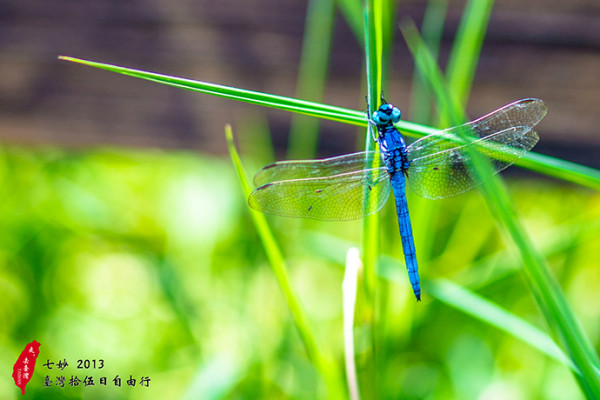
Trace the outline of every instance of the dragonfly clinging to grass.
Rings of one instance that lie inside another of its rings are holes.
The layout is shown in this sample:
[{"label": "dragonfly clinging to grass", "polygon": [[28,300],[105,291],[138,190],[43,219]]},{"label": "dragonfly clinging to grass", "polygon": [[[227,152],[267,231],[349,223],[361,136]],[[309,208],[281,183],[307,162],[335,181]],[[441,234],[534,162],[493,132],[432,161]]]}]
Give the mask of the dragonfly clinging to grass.
[{"label": "dragonfly clinging to grass", "polygon": [[409,277],[416,299],[420,300],[421,294],[415,248],[405,192],[406,181],[413,191],[424,198],[439,199],[453,196],[466,192],[478,184],[470,165],[472,152],[476,151],[489,160],[490,173],[494,174],[508,167],[530,150],[538,142],[538,135],[532,128],[546,115],[547,109],[543,101],[531,98],[516,101],[473,121],[426,136],[407,146],[403,137],[393,124],[400,121],[401,113],[399,109],[385,102],[373,113],[369,121],[376,130],[380,152],[372,151],[355,153],[326,159],[277,162],[266,166],[257,172],[254,179],[257,189],[253,191],[248,200],[250,206],[258,211],[282,216],[310,218],[320,220],[349,220],[361,218],[378,211],[383,207],[392,188],[394,194],[404,255]]}]

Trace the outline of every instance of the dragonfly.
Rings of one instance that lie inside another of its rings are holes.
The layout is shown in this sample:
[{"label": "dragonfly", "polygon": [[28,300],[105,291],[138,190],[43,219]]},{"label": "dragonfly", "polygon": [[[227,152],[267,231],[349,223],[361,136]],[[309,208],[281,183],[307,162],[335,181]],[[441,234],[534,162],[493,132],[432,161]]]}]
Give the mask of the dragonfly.
[{"label": "dragonfly", "polygon": [[248,205],[255,210],[274,215],[332,221],[359,219],[379,211],[386,202],[391,190],[394,195],[405,262],[410,282],[417,301],[421,300],[421,292],[416,253],[406,195],[406,183],[417,194],[428,199],[440,199],[460,195],[481,183],[472,168],[473,151],[483,157],[490,174],[496,174],[511,165],[534,147],[539,138],[533,127],[546,115],[547,107],[541,99],[529,98],[511,103],[473,121],[428,135],[407,146],[402,135],[395,126],[401,119],[401,110],[382,99],[382,104],[368,119],[373,135],[379,146],[379,151],[368,151],[315,160],[281,161],[265,166],[255,174],[254,182],[257,187],[248,198]]}]

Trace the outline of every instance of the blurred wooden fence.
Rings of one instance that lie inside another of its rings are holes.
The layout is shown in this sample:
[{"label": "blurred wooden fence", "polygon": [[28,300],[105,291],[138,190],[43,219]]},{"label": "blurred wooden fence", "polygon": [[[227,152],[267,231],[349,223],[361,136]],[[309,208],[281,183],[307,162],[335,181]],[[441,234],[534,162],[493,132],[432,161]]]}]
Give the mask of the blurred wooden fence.
[{"label": "blurred wooden fence", "polygon": [[[290,116],[285,113],[184,91],[59,61],[55,57],[62,54],[190,78],[290,96],[294,96],[298,64],[301,50],[306,4],[302,2],[212,0],[128,1],[5,0],[0,7],[0,138],[6,143],[48,144],[66,146],[117,145],[191,149],[219,153],[224,153],[223,126],[227,121],[240,128],[256,112],[267,115],[276,145],[285,145]],[[526,1],[498,1],[494,8],[468,108],[469,115],[476,117],[514,100],[526,97],[539,97],[546,101],[551,111],[538,128],[542,138],[536,150],[600,168],[600,3],[596,0],[569,1],[543,0]],[[325,103],[364,110],[364,94],[361,88],[363,57],[360,45],[337,10]],[[405,110],[404,118],[411,119],[409,103],[413,62],[398,31],[387,98]],[[355,128],[325,121],[321,143],[323,154],[335,154],[352,150],[352,141],[340,139],[356,132]],[[444,30],[442,61],[447,57],[460,18],[463,2],[450,1],[449,14]],[[424,12],[424,1],[399,2],[398,15],[412,17],[419,25]]]}]

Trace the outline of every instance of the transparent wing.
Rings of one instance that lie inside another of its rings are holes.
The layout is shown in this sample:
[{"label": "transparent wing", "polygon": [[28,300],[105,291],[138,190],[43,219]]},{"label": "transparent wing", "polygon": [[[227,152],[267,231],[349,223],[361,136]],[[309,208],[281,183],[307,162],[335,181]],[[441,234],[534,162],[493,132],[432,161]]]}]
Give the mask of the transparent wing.
[{"label": "transparent wing", "polygon": [[271,182],[300,179],[332,176],[377,167],[383,165],[380,156],[380,152],[361,152],[330,158],[318,160],[310,160],[288,161],[277,162],[266,166],[257,172],[254,178],[254,182],[256,186],[261,186]]},{"label": "transparent wing", "polygon": [[348,220],[361,218],[379,210],[388,198],[390,191],[389,175],[384,167],[351,172],[325,177],[285,180],[268,183],[256,189],[250,196],[248,200],[250,207],[261,212],[290,217],[300,217],[321,220]]},{"label": "transparent wing", "polygon": [[407,152],[411,164],[407,173],[409,185],[413,191],[425,198],[436,199],[457,195],[466,192],[478,184],[469,169],[470,160],[468,153],[473,148],[490,159],[491,173],[496,173],[510,166],[532,148],[538,141],[537,133],[532,129],[545,115],[547,108],[541,100],[533,99],[525,99],[510,104],[472,122],[445,130],[418,140],[408,147]]},{"label": "transparent wing", "polygon": [[457,146],[456,139],[462,135],[467,136],[472,136],[476,138],[482,138],[504,130],[519,126],[532,128],[547,114],[547,108],[543,101],[538,99],[523,99],[507,105],[475,120],[465,124],[447,129],[422,138],[408,146],[408,150],[409,160],[413,160],[433,153],[452,148]]}]

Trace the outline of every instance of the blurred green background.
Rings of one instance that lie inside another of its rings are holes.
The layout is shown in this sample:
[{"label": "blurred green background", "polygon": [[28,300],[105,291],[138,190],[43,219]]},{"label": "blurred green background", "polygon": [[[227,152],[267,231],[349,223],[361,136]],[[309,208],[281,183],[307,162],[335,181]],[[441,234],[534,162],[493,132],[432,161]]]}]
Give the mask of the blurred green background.
[{"label": "blurred green background", "polygon": [[[356,109],[365,109],[364,58],[350,15],[355,8],[336,2],[318,12],[334,22],[324,39],[325,69],[304,78],[317,83],[310,91],[297,83],[302,58],[318,49],[301,52],[311,25],[305,23],[308,5],[256,0],[241,8],[235,1],[113,2],[21,2],[8,0],[0,17],[0,138],[0,199],[0,398],[22,398],[11,377],[12,366],[25,345],[35,339],[42,344],[34,376],[26,390],[26,398],[97,398],[300,399],[327,398],[327,388],[309,360],[258,238],[224,143],[223,124],[232,122],[245,168],[250,172],[285,155],[288,136],[289,127],[308,123],[281,112],[196,94],[58,61],[54,57],[65,54],[261,91],[316,100]],[[468,289],[544,331],[548,329],[523,277],[519,259],[477,190],[450,200],[430,201],[408,194],[424,289],[422,302],[416,304],[407,281],[393,203],[380,212],[383,261],[377,290],[380,301],[376,371],[379,399],[573,399],[584,398],[569,369],[504,331],[469,315],[448,298],[448,280]],[[599,167],[598,122],[600,49],[597,3],[569,2],[500,2],[493,7],[467,111],[474,118],[521,97],[544,98],[550,113],[537,129],[541,138],[536,151],[593,167]],[[513,168],[504,176],[527,230],[550,265],[596,351],[600,347],[600,196],[593,190]],[[341,286],[347,249],[361,244],[361,221],[328,223],[274,217],[269,219],[288,266],[291,284],[305,310],[318,343],[334,356],[338,377],[344,385]],[[406,120],[433,121],[415,107],[412,59],[396,28],[386,97],[402,108]],[[324,121],[314,148],[293,151],[332,155],[361,149],[364,129]],[[465,2],[432,2],[447,9],[441,29],[440,64],[445,65]],[[108,376],[108,387],[43,388],[45,376]],[[395,16],[413,18],[420,27],[426,2],[397,2]],[[114,387],[110,380],[117,374],[123,378],[149,376],[150,387]],[[370,354],[365,333],[355,330],[359,374]],[[77,359],[104,359],[104,370],[76,370]],[[63,373],[47,370],[42,363],[66,359],[70,365]]]}]

